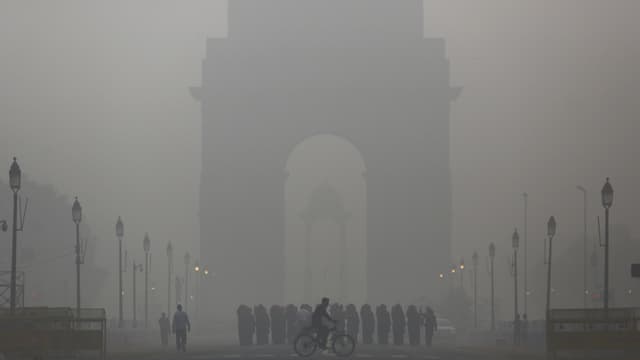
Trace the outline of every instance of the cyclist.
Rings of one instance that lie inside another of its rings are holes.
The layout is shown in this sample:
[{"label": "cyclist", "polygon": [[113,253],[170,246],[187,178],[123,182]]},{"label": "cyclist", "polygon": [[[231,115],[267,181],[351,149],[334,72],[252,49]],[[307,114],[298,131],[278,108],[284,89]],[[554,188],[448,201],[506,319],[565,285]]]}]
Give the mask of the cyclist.
[{"label": "cyclist", "polygon": [[318,305],[312,315],[312,328],[317,329],[318,339],[319,345],[322,350],[326,349],[327,340],[330,330],[330,328],[324,325],[322,321],[326,319],[335,325],[336,321],[329,315],[327,310],[329,306],[329,298],[324,297],[326,298],[322,298],[321,304]]}]

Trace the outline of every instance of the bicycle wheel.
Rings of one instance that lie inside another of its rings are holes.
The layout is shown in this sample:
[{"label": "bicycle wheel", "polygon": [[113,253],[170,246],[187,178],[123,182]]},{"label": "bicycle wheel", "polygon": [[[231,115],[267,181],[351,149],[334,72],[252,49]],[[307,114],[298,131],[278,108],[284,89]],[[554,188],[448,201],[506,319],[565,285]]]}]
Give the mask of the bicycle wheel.
[{"label": "bicycle wheel", "polygon": [[317,344],[315,340],[311,335],[307,334],[302,334],[297,336],[294,342],[294,350],[299,356],[304,357],[308,357],[314,354],[317,348]]},{"label": "bicycle wheel", "polygon": [[351,336],[344,334],[338,334],[334,336],[332,343],[333,352],[340,357],[347,357],[353,354],[355,347],[355,340]]}]

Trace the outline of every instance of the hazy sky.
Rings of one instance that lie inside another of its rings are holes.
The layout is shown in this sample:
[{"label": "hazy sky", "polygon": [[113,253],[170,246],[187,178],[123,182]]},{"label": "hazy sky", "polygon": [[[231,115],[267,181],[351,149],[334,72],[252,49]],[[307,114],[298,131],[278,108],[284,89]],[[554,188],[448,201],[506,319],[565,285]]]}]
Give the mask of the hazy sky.
[{"label": "hazy sky", "polygon": [[[197,249],[199,238],[197,217],[201,151],[199,104],[189,97],[188,86],[199,85],[206,38],[226,36],[226,0],[168,1],[2,0],[0,7],[0,155],[7,167],[0,175],[6,178],[11,157],[16,154],[26,175],[39,182],[53,184],[61,193],[79,196],[87,218],[99,238],[100,265],[112,268],[116,260],[115,220],[119,214],[124,218],[127,246],[141,260],[143,232],[150,232],[153,251],[162,265],[167,240],[175,241],[178,254]],[[581,183],[590,190],[590,227],[595,232],[595,215],[599,208],[599,190],[608,175],[617,193],[612,217],[618,222],[630,224],[634,230],[640,196],[636,138],[640,135],[640,70],[639,24],[640,2],[633,0],[425,1],[425,37],[445,37],[453,84],[464,88],[461,98],[454,104],[451,119],[454,198],[453,255],[469,257],[473,247],[485,252],[488,241],[494,241],[502,248],[509,246],[513,226],[522,227],[522,191],[530,194],[530,246],[540,261],[546,218],[552,214],[558,216],[560,244],[581,234],[581,196],[574,186]],[[0,217],[8,217],[9,209],[0,210]]]}]

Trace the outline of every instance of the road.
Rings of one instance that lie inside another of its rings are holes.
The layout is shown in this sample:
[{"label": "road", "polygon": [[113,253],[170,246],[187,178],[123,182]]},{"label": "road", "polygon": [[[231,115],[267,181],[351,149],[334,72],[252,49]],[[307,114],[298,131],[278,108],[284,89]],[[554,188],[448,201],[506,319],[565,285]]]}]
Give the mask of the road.
[{"label": "road", "polygon": [[[198,344],[191,347],[187,353],[176,353],[174,348],[164,349],[155,348],[146,350],[115,352],[110,353],[108,358],[114,360],[162,360],[166,359],[195,360],[276,360],[301,359],[293,351],[290,346],[258,346],[246,347],[217,345],[219,346],[210,346]],[[349,359],[380,360],[384,359],[397,360],[447,360],[532,359],[543,358],[509,351],[448,347],[437,347],[430,349],[424,347],[415,347],[405,346],[401,347],[389,346],[370,346],[358,345],[355,352]],[[332,354],[317,354],[310,358],[316,360],[340,359]]]}]

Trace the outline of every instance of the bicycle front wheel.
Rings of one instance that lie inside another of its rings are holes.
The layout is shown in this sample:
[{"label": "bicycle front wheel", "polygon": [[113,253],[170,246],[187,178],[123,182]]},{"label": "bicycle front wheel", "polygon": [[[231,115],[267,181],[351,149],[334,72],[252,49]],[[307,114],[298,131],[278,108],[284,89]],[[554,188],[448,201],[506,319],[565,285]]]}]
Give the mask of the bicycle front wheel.
[{"label": "bicycle front wheel", "polygon": [[340,357],[347,357],[353,354],[355,347],[355,340],[351,336],[344,334],[339,334],[334,336],[332,344],[332,347],[335,354]]},{"label": "bicycle front wheel", "polygon": [[317,343],[311,335],[304,333],[298,336],[297,336],[294,342],[294,350],[299,356],[304,357],[308,357],[314,354],[317,347]]}]

